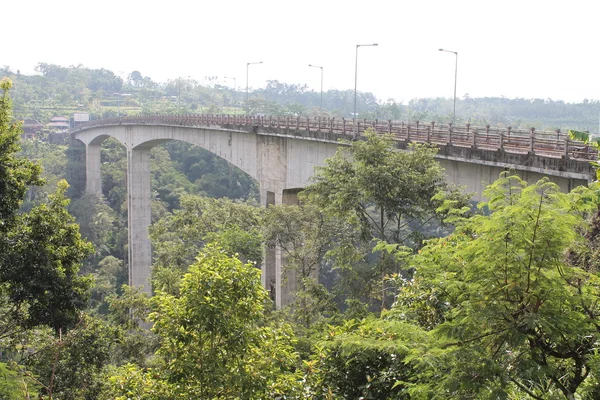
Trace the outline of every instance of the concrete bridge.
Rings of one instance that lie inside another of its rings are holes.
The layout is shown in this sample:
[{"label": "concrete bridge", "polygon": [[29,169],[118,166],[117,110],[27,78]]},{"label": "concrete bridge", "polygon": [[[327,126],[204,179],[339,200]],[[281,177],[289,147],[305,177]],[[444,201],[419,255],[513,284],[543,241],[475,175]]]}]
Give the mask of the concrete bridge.
[{"label": "concrete bridge", "polygon": [[[449,181],[466,186],[467,191],[474,193],[473,200],[480,200],[484,187],[495,180],[502,170],[515,169],[527,181],[534,182],[547,175],[565,191],[589,182],[595,174],[589,161],[597,158],[597,153],[580,142],[571,141],[568,136],[559,131],[549,132],[515,130],[507,128],[438,125],[434,123],[352,120],[330,118],[256,117],[218,115],[151,115],[99,120],[82,125],[72,132],[72,136],[86,145],[86,192],[101,194],[100,150],[102,141],[111,136],[121,142],[127,149],[128,230],[129,248],[129,283],[134,286],[144,286],[146,291],[150,291],[151,244],[146,231],[151,222],[150,148],[173,139],[199,146],[221,157],[248,174],[259,183],[261,205],[265,207],[271,204],[296,204],[296,193],[308,184],[315,167],[325,165],[324,160],[334,155],[342,139],[351,139],[369,127],[380,133],[391,133],[396,137],[398,149],[406,149],[409,142],[427,142],[436,144],[439,148],[438,160],[446,170]],[[275,292],[275,303],[280,308],[290,300],[289,292],[282,280],[282,252],[276,248],[267,250],[265,264],[262,268],[262,281],[265,288]]]}]

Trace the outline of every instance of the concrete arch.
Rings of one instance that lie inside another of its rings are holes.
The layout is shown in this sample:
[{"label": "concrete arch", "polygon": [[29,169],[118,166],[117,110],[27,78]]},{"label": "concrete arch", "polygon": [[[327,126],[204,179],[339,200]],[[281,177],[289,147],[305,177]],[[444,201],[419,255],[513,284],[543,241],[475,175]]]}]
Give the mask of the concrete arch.
[{"label": "concrete arch", "polygon": [[125,146],[125,143],[124,143],[117,137],[112,136],[103,134],[93,138],[88,145],[100,145],[107,139],[112,138],[116,140],[124,146]]},{"label": "concrete arch", "polygon": [[202,148],[225,160],[246,173],[258,181],[257,160],[257,135],[247,132],[176,126],[127,126],[128,130],[127,134],[129,145],[133,150],[147,148],[172,140],[182,141]]},{"label": "concrete arch", "polygon": [[[146,292],[150,291],[151,246],[147,230],[151,222],[150,150],[156,146],[169,141],[179,141],[197,146],[225,160],[259,182],[258,156],[260,139],[256,133],[176,126],[110,125],[89,128],[73,134],[73,139],[86,144],[86,193],[101,193],[101,165],[100,158],[102,142],[108,138],[113,138],[124,145],[127,151],[127,187],[129,264],[129,283],[133,286],[143,286]],[[276,185],[262,185],[276,191],[280,192],[285,183],[281,182]],[[268,175],[277,174],[280,169],[276,167],[268,170]],[[268,158],[270,151],[266,151]]]}]

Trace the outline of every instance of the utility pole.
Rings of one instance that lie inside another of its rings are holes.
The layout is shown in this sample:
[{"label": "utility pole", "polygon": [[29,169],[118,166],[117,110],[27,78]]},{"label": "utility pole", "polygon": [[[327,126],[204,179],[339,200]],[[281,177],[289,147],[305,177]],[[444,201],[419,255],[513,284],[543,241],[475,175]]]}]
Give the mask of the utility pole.
[{"label": "utility pole", "polygon": [[246,106],[246,114],[249,114],[248,94],[249,92],[248,91],[249,85],[248,87],[249,77],[249,66],[251,65],[258,64],[262,64],[263,62],[262,61],[258,62],[249,62],[247,63],[246,84],[246,102],[245,100]]},{"label": "utility pole", "polygon": [[234,103],[234,108],[237,109],[237,97],[236,86],[237,88],[236,82],[236,78],[234,77],[226,77],[226,76],[223,78],[228,79],[233,79],[234,83],[234,99],[233,97]]},{"label": "utility pole", "polygon": [[323,109],[323,67],[321,66],[313,65],[309,64],[308,66],[310,67],[319,68],[321,69],[321,76],[320,95],[320,110],[322,113]]},{"label": "utility pole", "polygon": [[440,48],[439,51],[444,52],[452,53],[455,54],[455,70],[454,91],[453,112],[453,117],[452,122],[454,126],[455,124],[456,110],[456,98],[457,78],[457,70],[458,52],[454,51],[451,51]]},{"label": "utility pole", "polygon": [[358,55],[358,51],[359,47],[378,46],[377,42],[372,44],[356,44],[355,65],[355,77],[354,100],[354,111],[353,120],[355,128],[354,129],[354,134],[353,139],[356,140],[359,134],[358,132],[357,115],[357,77]]}]

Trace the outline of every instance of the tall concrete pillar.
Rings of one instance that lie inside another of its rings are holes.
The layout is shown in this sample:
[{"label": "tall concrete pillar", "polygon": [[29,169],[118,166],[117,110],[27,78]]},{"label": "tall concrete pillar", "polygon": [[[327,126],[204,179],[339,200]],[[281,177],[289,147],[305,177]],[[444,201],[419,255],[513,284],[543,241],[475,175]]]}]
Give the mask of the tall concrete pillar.
[{"label": "tall concrete pillar", "polygon": [[101,160],[100,156],[101,152],[101,144],[88,144],[86,147],[86,188],[85,190],[86,194],[102,194],[101,179]]},{"label": "tall concrete pillar", "polygon": [[[263,286],[269,293],[270,297],[277,307],[277,290],[276,267],[276,246],[275,241],[268,241],[266,245],[263,263],[261,267],[261,281]],[[275,193],[260,187],[260,197],[261,207],[267,207],[275,204]]]},{"label": "tall concrete pillar", "polygon": [[[294,293],[296,289],[296,274],[292,271],[285,271],[285,256],[280,246],[273,242],[268,242],[266,245],[264,262],[261,268],[262,275],[261,276],[263,286],[269,293],[277,308],[279,309],[291,303],[294,299]],[[261,188],[261,206],[266,207],[270,205],[293,204],[298,204],[297,197],[297,192],[293,193],[271,191]]]},{"label": "tall concrete pillar", "polygon": [[151,194],[150,171],[150,149],[129,149],[128,154],[127,183],[128,187],[128,222],[129,256],[129,285],[136,287],[143,286],[143,292],[151,293],[150,279],[151,257],[151,244],[148,235],[148,228],[151,223]]},{"label": "tall concrete pillar", "polygon": [[[285,270],[285,257],[280,246],[277,246],[276,251],[276,271],[278,279],[278,283],[279,293],[278,298],[279,300],[278,307],[284,307],[294,301],[297,288],[296,279],[297,281],[297,275],[295,270]],[[298,197],[297,195],[299,191],[295,190],[284,190],[281,196],[281,204],[290,205],[299,205]]]}]

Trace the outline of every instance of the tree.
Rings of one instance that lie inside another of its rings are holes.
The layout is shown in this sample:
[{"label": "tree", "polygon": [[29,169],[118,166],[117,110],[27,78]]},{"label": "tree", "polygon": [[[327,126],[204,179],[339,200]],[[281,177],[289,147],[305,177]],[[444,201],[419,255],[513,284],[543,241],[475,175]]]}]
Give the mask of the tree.
[{"label": "tree", "polygon": [[454,397],[505,398],[517,394],[535,399],[564,397],[571,400],[592,390],[585,382],[594,377],[600,359],[597,352],[600,318],[598,279],[597,271],[586,269],[569,262],[569,248],[579,252],[587,244],[583,235],[584,213],[598,206],[591,190],[581,188],[566,195],[546,178],[530,186],[518,177],[505,173],[483,193],[490,200],[480,206],[488,206],[492,215],[477,215],[458,224],[456,232],[446,238],[431,241],[414,261],[417,278],[428,287],[436,286],[444,304],[443,321],[430,332],[435,341],[426,349],[420,348],[410,359],[421,360],[421,380],[412,393],[432,397],[449,393]]},{"label": "tree", "polygon": [[260,264],[262,260],[262,240],[259,229],[260,223],[259,208],[243,203],[237,203],[227,199],[213,199],[185,194],[181,199],[181,209],[161,219],[150,228],[150,237],[153,242],[155,256],[153,267],[153,287],[172,293],[176,293],[180,278],[204,246],[209,242],[219,240],[230,255],[236,254],[245,261]]},{"label": "tree", "polygon": [[31,372],[43,386],[42,393],[48,395],[49,399],[55,398],[63,400],[93,400],[97,398],[104,384],[102,370],[109,364],[117,342],[121,340],[119,329],[99,319],[87,315],[82,317],[75,329],[56,338],[50,335],[39,334],[37,349],[27,356],[25,362]]},{"label": "tree", "polygon": [[93,244],[96,250],[96,256],[101,257],[108,254],[112,234],[116,219],[115,214],[111,208],[105,204],[102,196],[97,194],[86,194],[71,204],[70,211],[76,218],[78,222],[82,236]]},{"label": "tree", "polygon": [[[381,300],[381,307],[386,308],[388,299],[385,281],[389,274],[401,272],[402,266],[388,252],[419,247],[423,238],[440,234],[440,223],[444,215],[437,211],[445,199],[450,199],[456,208],[466,205],[466,197],[450,187],[446,182],[443,170],[434,159],[437,149],[426,145],[412,145],[408,151],[397,151],[392,135],[379,136],[367,130],[364,140],[348,143],[349,147],[341,147],[333,158],[328,160],[325,167],[317,168],[311,184],[304,192],[307,199],[328,215],[344,220],[359,231],[361,247],[352,242],[339,246],[334,255],[339,258],[338,265],[344,268],[362,263],[363,281],[358,285],[369,288],[368,297]],[[367,258],[371,253],[378,256],[374,269]],[[358,277],[359,268],[354,268],[348,276]]]},{"label": "tree", "polygon": [[341,222],[322,213],[311,204],[301,206],[281,205],[268,207],[265,211],[262,224],[265,239],[268,243],[272,241],[281,247],[285,262],[284,275],[295,284],[296,290],[294,294],[295,300],[291,307],[294,321],[300,324],[307,329],[315,322],[327,314],[331,314],[337,310],[329,293],[319,282],[319,272],[327,254],[335,245],[336,239],[343,235],[345,228]]},{"label": "tree", "polygon": [[136,70],[131,72],[128,77],[128,81],[132,86],[136,87],[140,86],[141,82],[143,81],[143,77],[141,73],[140,72]]},{"label": "tree", "polygon": [[[298,361],[293,349],[290,329],[284,325],[273,325],[261,326],[267,294],[260,284],[260,270],[229,256],[218,247],[208,246],[183,278],[179,296],[160,292],[150,300],[153,308],[150,318],[154,323],[154,330],[161,340],[157,353],[162,359],[153,377],[132,366],[119,372],[144,378],[147,386],[159,388],[171,387],[168,398],[209,398],[213,399],[272,398],[285,394],[293,395],[297,387],[297,377],[294,371]],[[125,388],[112,387],[112,395],[117,398],[126,390],[130,392],[127,396],[140,396],[146,389],[133,383]],[[110,379],[115,382],[123,380],[117,376]]]},{"label": "tree", "polygon": [[29,213],[16,214],[29,184],[39,185],[43,183],[39,178],[40,168],[29,161],[14,156],[19,149],[20,125],[11,123],[11,105],[8,93],[12,83],[8,80],[2,80],[0,86],[4,93],[0,99],[0,294],[2,305],[0,336],[10,335],[19,330],[39,325],[48,325],[57,331],[72,326],[78,319],[78,311],[86,305],[90,280],[78,275],[79,264],[92,250],[91,245],[81,239],[77,226],[66,210],[68,201],[64,196],[68,186],[66,181],[59,182],[57,192],[49,197],[51,202],[34,207]]},{"label": "tree", "polygon": [[315,396],[310,398],[343,399],[376,399],[380,400],[397,399],[410,399],[405,382],[411,380],[414,376],[413,366],[405,361],[410,348],[420,341],[427,341],[425,332],[408,323],[391,319],[371,316],[360,321],[349,320],[338,326],[328,326],[326,337],[315,346],[315,353],[307,364],[314,370],[307,378],[306,390]]},{"label": "tree", "polygon": [[0,80],[0,88],[2,92],[0,99],[0,200],[0,220],[3,221],[0,229],[8,229],[11,223],[14,219],[29,185],[41,185],[42,182],[39,177],[41,170],[39,166],[25,159],[14,156],[19,150],[19,135],[21,131],[20,125],[12,122],[11,103],[8,92],[12,85],[11,81],[7,79]]}]

